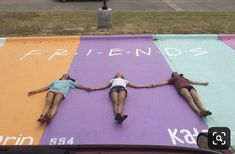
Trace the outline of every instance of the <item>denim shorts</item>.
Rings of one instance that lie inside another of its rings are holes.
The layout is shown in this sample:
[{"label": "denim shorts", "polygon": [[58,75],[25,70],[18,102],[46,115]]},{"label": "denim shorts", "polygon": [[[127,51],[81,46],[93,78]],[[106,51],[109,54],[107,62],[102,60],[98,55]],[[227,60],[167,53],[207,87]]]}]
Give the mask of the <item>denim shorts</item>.
[{"label": "denim shorts", "polygon": [[125,91],[127,95],[127,90],[122,86],[114,86],[116,87],[112,87],[109,92],[110,97],[112,92],[117,92],[118,93],[122,91]]}]

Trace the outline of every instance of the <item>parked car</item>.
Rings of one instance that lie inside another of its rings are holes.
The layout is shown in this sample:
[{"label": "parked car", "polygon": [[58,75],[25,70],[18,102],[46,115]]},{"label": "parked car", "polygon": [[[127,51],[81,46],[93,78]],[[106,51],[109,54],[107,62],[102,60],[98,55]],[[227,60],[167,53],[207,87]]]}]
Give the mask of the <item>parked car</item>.
[{"label": "parked car", "polygon": [[[62,2],[67,2],[69,0],[59,0]],[[100,0],[98,1],[102,1],[104,0]],[[105,0],[107,1],[109,0]]]}]

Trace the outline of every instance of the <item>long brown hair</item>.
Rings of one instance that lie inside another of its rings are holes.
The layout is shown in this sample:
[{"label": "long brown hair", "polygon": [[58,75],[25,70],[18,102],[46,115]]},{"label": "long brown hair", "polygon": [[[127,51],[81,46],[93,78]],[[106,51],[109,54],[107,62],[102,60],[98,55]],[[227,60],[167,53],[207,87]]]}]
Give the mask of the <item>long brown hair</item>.
[{"label": "long brown hair", "polygon": [[174,77],[174,73],[177,73],[179,75],[177,76],[182,76],[184,75],[180,73],[180,74],[177,72],[172,72],[171,77],[173,78]]},{"label": "long brown hair", "polygon": [[[71,78],[69,74],[68,75],[68,80],[70,80],[74,82],[77,81],[75,79]],[[61,78],[58,80],[62,80],[62,76]]]},{"label": "long brown hair", "polygon": [[[121,73],[121,78],[124,79],[125,79],[124,75],[122,74]],[[118,78],[117,75],[118,74],[116,74],[113,79]]]}]

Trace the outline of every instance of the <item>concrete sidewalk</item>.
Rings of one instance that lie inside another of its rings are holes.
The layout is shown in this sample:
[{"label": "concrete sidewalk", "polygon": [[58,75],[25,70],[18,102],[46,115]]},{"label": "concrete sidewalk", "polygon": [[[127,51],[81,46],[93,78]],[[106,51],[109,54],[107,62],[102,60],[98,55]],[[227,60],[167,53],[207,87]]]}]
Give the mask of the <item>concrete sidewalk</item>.
[{"label": "concrete sidewalk", "polygon": [[[113,9],[113,10],[118,11],[235,11],[235,1],[233,0],[190,0],[191,1],[185,0],[144,0],[146,1],[138,0],[109,0],[107,5]],[[61,2],[58,0],[36,0],[38,1],[32,0],[0,0],[0,11],[78,11],[93,10],[95,11],[102,6],[102,2],[98,0],[93,0],[95,1],[89,0],[90,1],[82,0],[70,0],[67,2]]]}]

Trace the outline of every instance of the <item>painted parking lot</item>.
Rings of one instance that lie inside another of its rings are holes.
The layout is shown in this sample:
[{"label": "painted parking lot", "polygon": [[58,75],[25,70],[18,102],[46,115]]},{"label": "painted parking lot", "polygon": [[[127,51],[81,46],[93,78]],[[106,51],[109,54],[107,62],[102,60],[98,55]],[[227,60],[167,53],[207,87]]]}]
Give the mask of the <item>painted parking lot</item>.
[{"label": "painted parking lot", "polygon": [[[234,49],[235,35],[119,35],[115,36],[93,36],[22,38],[0,38],[0,69],[2,76],[0,82],[2,86],[0,101],[0,113],[1,117],[0,137],[0,145],[44,144],[48,145],[61,144],[122,144],[165,145],[196,147],[196,137],[200,131],[205,131],[212,126],[225,126],[230,128],[233,133],[235,129],[235,122],[232,114],[234,106],[233,101],[235,82],[234,78],[235,53]],[[108,95],[108,90],[89,92],[73,89],[59,106],[59,111],[51,123],[47,126],[41,126],[36,121],[42,110],[44,104],[46,92],[28,97],[26,92],[48,85],[51,81],[59,79],[61,75],[67,72],[79,83],[92,87],[96,87],[109,82],[116,72],[122,72],[129,81],[139,84],[149,84],[169,79],[173,70],[183,73],[187,78],[198,81],[209,81],[209,86],[195,86],[205,107],[212,111],[213,115],[203,119],[196,115],[184,99],[180,97],[175,89],[171,86],[165,86],[157,88],[143,89],[136,89],[128,88],[128,97],[125,103],[124,112],[130,116],[121,126],[114,121],[111,101]],[[234,136],[231,143],[234,145]]]}]

